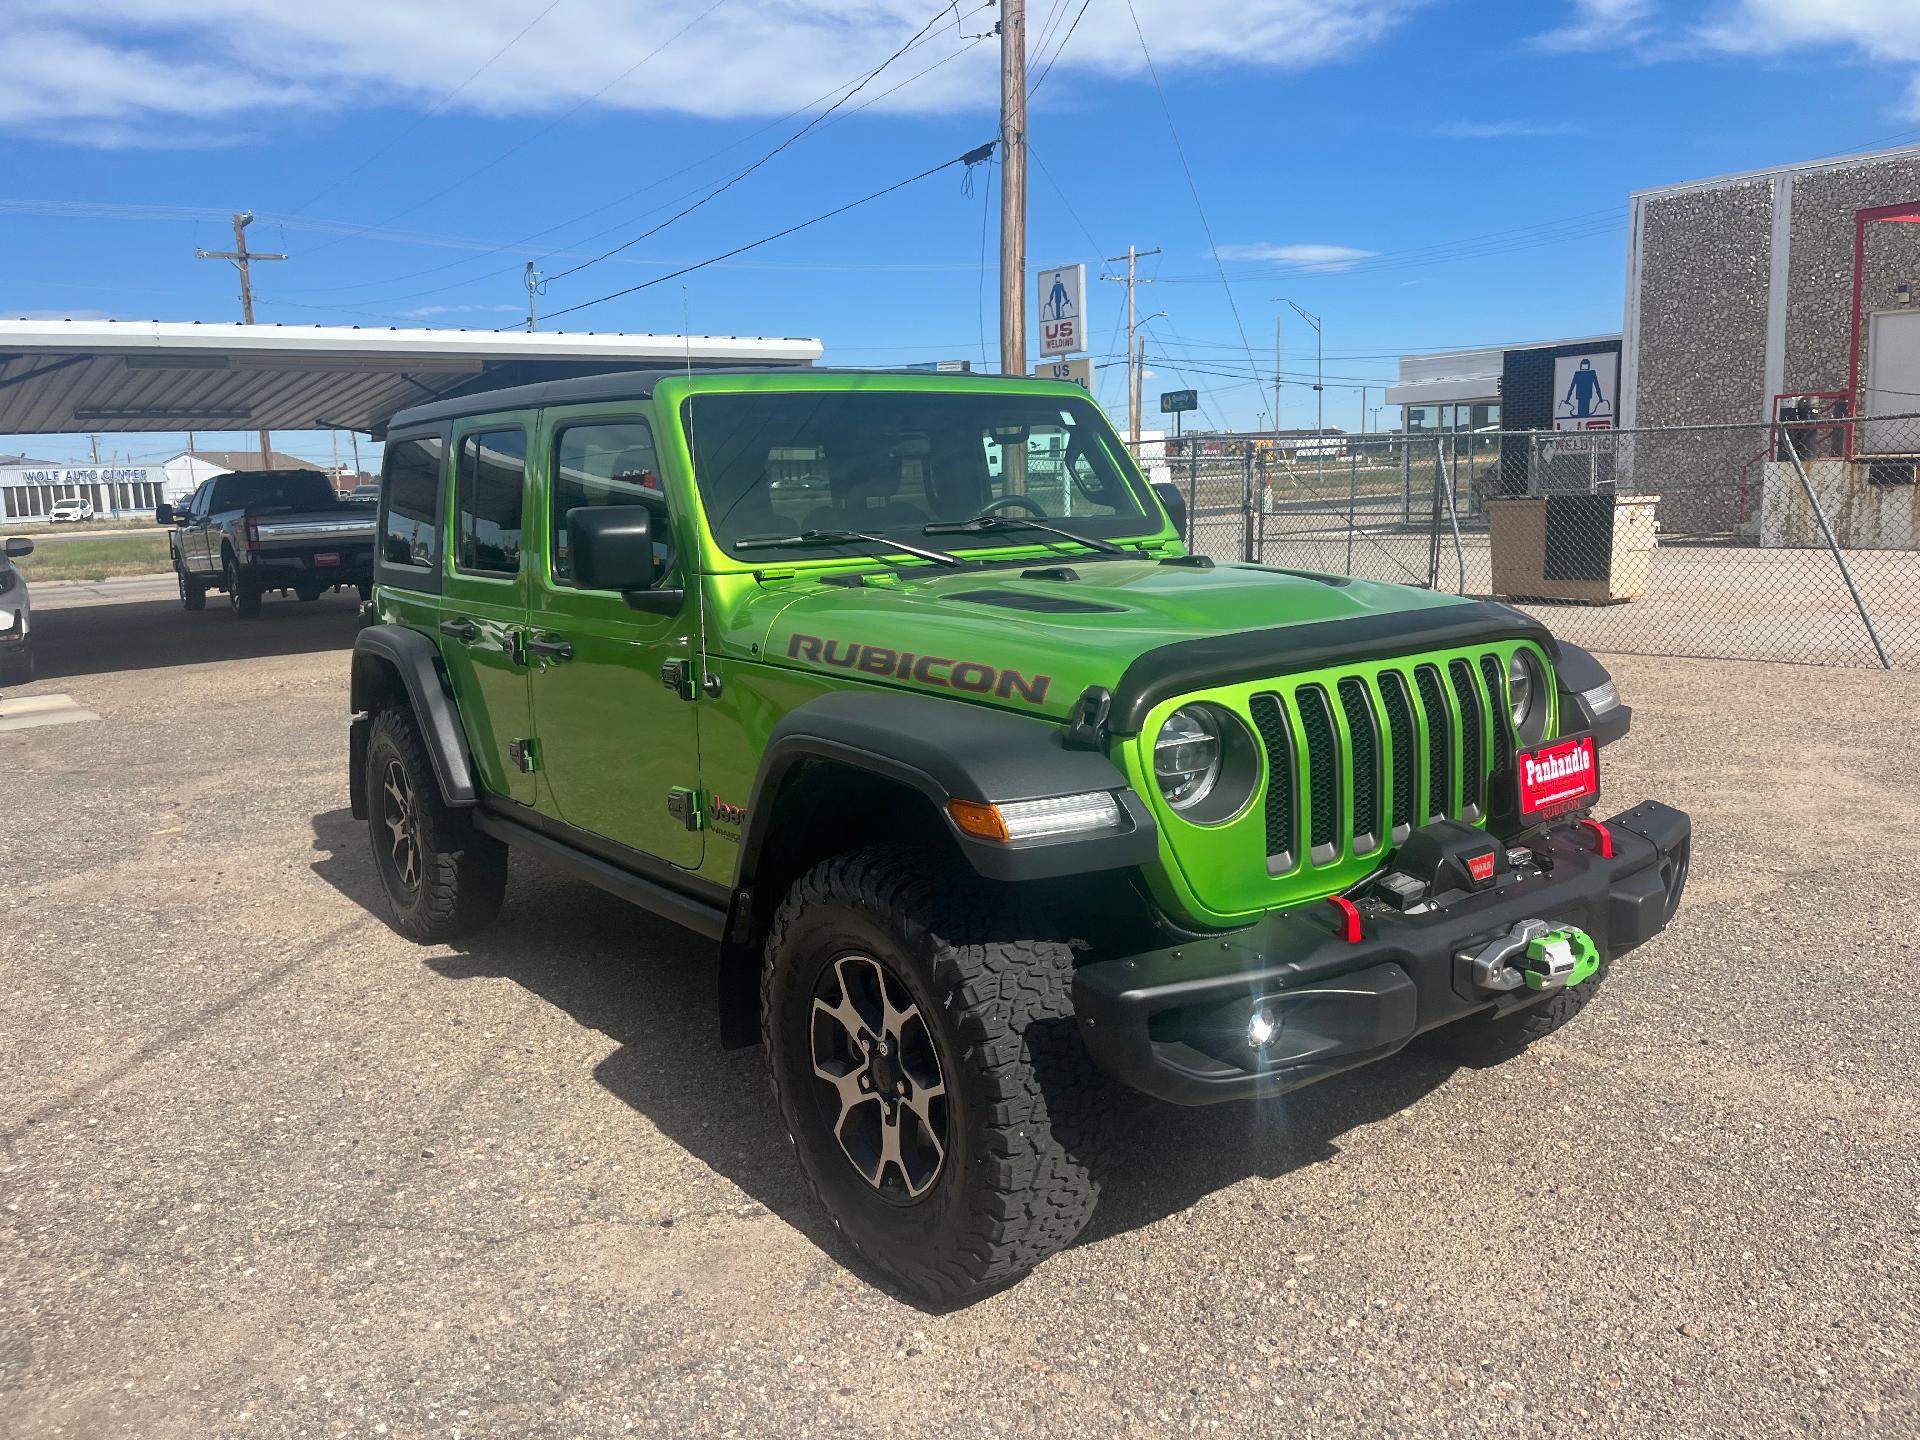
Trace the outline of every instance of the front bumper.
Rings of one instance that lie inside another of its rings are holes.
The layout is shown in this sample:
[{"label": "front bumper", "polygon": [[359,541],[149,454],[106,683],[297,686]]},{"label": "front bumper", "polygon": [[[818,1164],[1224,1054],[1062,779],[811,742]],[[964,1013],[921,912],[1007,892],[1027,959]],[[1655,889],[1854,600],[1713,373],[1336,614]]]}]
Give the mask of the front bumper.
[{"label": "front bumper", "polygon": [[[1649,801],[1608,820],[1613,855],[1599,855],[1593,833],[1569,823],[1530,843],[1542,869],[1517,873],[1500,886],[1421,913],[1367,910],[1358,942],[1345,939],[1337,910],[1326,902],[1272,915],[1246,931],[1081,966],[1073,990],[1080,1031],[1093,1059],[1120,1082],[1174,1103],[1199,1104],[1276,1095],[1390,1054],[1421,1033],[1481,1011],[1518,1009],[1545,997],[1531,990],[1494,993],[1474,987],[1455,956],[1529,918],[1572,924],[1589,933],[1608,963],[1657,934],[1673,915],[1685,884],[1692,829],[1685,813]],[[1247,1019],[1260,1006],[1278,1022],[1277,1038],[1258,1053],[1246,1044]]]}]

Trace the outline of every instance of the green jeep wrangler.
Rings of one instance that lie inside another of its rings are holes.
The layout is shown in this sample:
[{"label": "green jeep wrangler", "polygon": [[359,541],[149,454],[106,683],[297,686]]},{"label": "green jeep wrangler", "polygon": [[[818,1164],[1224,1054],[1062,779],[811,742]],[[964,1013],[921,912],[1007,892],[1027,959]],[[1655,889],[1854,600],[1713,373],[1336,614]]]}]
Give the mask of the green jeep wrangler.
[{"label": "green jeep wrangler", "polygon": [[625,374],[543,384],[425,405],[396,416],[387,435],[374,596],[352,660],[351,789],[400,933],[426,944],[454,939],[495,917],[514,845],[717,941],[721,1040],[765,1045],[776,1097],[806,1178],[855,1250],[919,1297],[946,1302],[1009,1281],[1073,1239],[1095,1207],[1115,1082],[1182,1105],[1272,1096],[1393,1053],[1427,1031],[1471,1063],[1502,1058],[1574,1016],[1611,962],[1660,931],[1677,909],[1689,865],[1689,819],[1655,802],[1597,822],[1599,748],[1625,733],[1630,716],[1601,665],[1514,608],[1402,587],[1189,554],[1177,490],[1149,485],[1101,412],[1078,387],[1023,379],[791,370]]}]

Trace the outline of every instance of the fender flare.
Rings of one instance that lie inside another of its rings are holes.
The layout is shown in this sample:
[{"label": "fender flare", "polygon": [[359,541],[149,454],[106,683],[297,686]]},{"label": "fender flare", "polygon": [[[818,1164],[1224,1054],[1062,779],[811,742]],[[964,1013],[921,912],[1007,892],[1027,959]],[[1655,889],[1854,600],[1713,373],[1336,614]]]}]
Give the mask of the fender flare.
[{"label": "fender flare", "polygon": [[359,630],[354,646],[351,682],[351,707],[357,716],[372,710],[391,690],[384,674],[390,670],[401,681],[432,762],[444,802],[450,806],[473,806],[479,801],[467,742],[452,695],[441,668],[437,645],[424,634],[401,625],[377,624]]},{"label": "fender flare", "polygon": [[1631,728],[1632,708],[1623,702],[1599,715],[1594,715],[1579,696],[1609,682],[1612,677],[1607,668],[1583,647],[1563,640],[1559,644],[1555,667],[1562,734],[1583,730],[1592,732],[1598,745],[1605,746],[1624,737]]},{"label": "fender flare", "polygon": [[[825,761],[890,779],[924,795],[933,805],[954,842],[976,872],[992,880],[1030,880],[1133,867],[1152,862],[1157,850],[1157,830],[1151,815],[1116,764],[1098,751],[1068,749],[1061,722],[942,699],[902,693],[842,691],[822,696],[791,711],[773,728],[752,790],[738,876],[739,887],[748,888],[771,836],[774,801],[789,773],[804,761]],[[1113,792],[1122,809],[1124,828],[1097,834],[1006,843],[978,839],[958,830],[945,806],[952,799],[994,804],[1091,792]]]}]

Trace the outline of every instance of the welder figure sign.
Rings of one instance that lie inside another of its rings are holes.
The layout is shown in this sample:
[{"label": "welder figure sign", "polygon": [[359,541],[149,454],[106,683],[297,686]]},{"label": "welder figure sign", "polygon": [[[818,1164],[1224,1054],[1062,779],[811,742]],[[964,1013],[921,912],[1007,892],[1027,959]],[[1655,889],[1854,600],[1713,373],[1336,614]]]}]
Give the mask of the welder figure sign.
[{"label": "welder figure sign", "polygon": [[1034,293],[1039,297],[1038,324],[1040,339],[1040,354],[1043,358],[1073,354],[1084,350],[1085,277],[1083,264],[1039,270]]},{"label": "welder figure sign", "polygon": [[1558,430],[1581,430],[1612,429],[1616,410],[1613,397],[1616,386],[1618,356],[1614,351],[1594,354],[1559,356],[1555,358],[1554,393],[1554,428]]}]

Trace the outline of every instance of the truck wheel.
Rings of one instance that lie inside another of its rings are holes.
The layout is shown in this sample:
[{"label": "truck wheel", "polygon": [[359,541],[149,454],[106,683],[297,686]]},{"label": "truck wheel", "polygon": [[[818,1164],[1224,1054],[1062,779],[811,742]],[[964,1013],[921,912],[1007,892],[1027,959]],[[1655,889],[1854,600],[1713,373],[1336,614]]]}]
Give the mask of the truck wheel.
[{"label": "truck wheel", "polygon": [[1604,962],[1601,971],[1582,984],[1559,992],[1531,1006],[1502,1015],[1485,1014],[1464,1019],[1430,1032],[1426,1038],[1429,1047],[1466,1066],[1483,1067],[1504,1063],[1571,1021],[1589,1002],[1605,974]]},{"label": "truck wheel", "polygon": [[230,605],[237,618],[246,619],[258,617],[261,609],[262,592],[255,584],[243,577],[233,556],[230,552],[225,558],[224,579]]},{"label": "truck wheel", "polygon": [[389,708],[376,714],[368,736],[366,786],[369,834],[377,869],[391,905],[391,923],[401,935],[423,944],[442,942],[482,927],[496,917],[505,893],[507,847],[474,829],[469,813],[443,804],[429,758],[409,712]]},{"label": "truck wheel", "polygon": [[1071,948],[1018,922],[1000,893],[936,865],[875,848],[835,857],[797,880],[772,922],[762,983],[762,1023],[775,1095],[809,1185],[855,1251],[924,1301],[952,1302],[1006,1283],[1071,1242],[1093,1213],[1106,1156],[1109,1089],[1081,1045],[1071,1007]]},{"label": "truck wheel", "polygon": [[197,577],[191,576],[176,561],[176,574],[181,601],[186,611],[204,611],[206,603],[206,583]]},{"label": "truck wheel", "polygon": [[35,671],[31,640],[20,652],[0,658],[0,683],[13,684],[25,684],[32,680]]},{"label": "truck wheel", "polygon": [[316,601],[323,594],[324,587],[319,584],[311,582],[303,582],[295,587],[295,592],[299,601],[305,603]]}]

